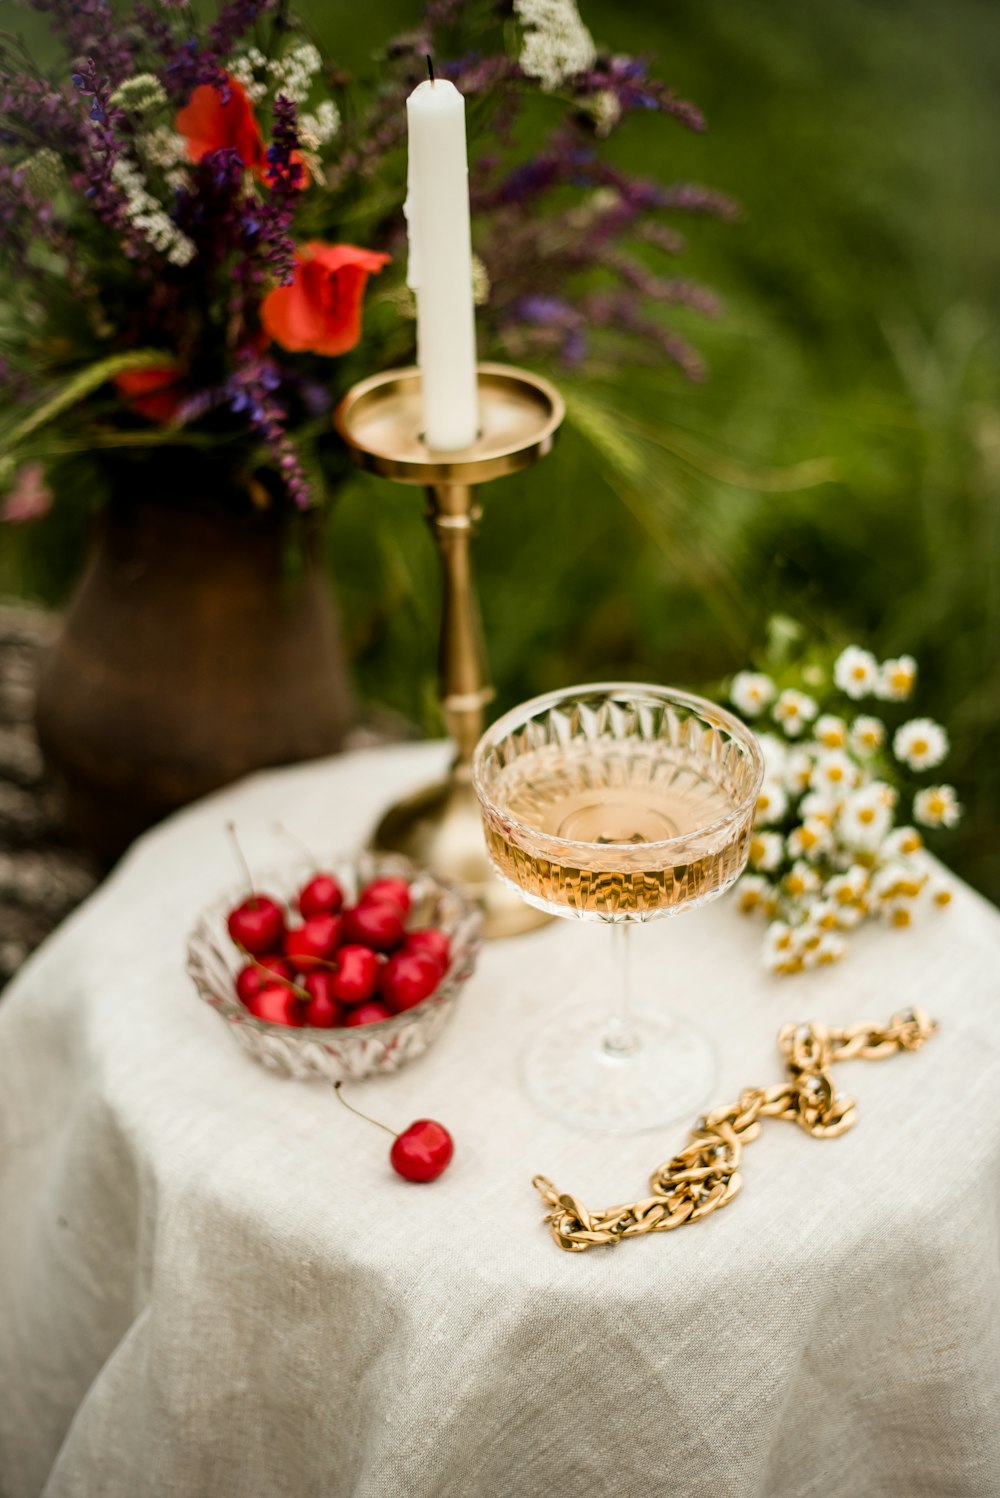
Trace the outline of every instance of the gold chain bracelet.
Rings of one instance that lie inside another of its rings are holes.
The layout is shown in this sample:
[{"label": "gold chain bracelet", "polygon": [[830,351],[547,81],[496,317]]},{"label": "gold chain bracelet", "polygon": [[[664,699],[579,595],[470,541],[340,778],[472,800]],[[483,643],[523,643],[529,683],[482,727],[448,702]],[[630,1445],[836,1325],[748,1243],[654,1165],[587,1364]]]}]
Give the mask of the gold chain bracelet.
[{"label": "gold chain bracelet", "polygon": [[732,1201],[743,1185],[739,1170],[744,1146],[757,1138],[763,1117],[791,1120],[814,1137],[830,1139],[853,1127],[857,1114],[855,1101],[836,1091],[828,1071],[831,1063],[855,1059],[876,1060],[921,1048],[938,1027],[922,1009],[911,1009],[895,1015],[886,1027],[860,1024],[844,1029],[829,1029],[817,1023],[784,1026],[777,1039],[786,1067],[789,1081],[769,1088],[745,1089],[737,1103],[702,1116],[691,1131],[691,1143],[669,1161],[656,1169],[650,1179],[651,1195],[640,1201],[591,1213],[573,1196],[559,1193],[547,1178],[538,1174],[532,1181],[550,1210],[546,1217],[556,1242],[565,1251],[577,1253],[597,1245],[611,1244],[653,1232],[664,1232],[701,1219]]}]

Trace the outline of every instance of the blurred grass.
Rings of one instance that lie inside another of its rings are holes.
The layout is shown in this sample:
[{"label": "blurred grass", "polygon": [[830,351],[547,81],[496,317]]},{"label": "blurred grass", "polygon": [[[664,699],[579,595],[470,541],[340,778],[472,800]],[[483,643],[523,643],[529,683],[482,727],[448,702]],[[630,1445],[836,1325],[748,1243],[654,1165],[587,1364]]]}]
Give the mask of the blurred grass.
[{"label": "blurred grass", "polygon": [[[946,768],[969,812],[946,854],[967,878],[1000,900],[1000,593],[1000,356],[995,248],[1000,239],[999,8],[981,0],[750,0],[737,7],[728,0],[580,0],[593,33],[616,50],[658,54],[663,75],[707,112],[710,132],[695,138],[653,116],[632,119],[614,144],[621,163],[663,179],[699,179],[737,196],[746,213],[739,226],[690,221],[685,271],[715,286],[727,305],[720,323],[679,318],[708,356],[712,382],[696,389],[668,370],[632,368],[582,386],[565,382],[572,418],[554,455],[528,474],[489,486],[478,554],[484,620],[500,706],[558,684],[619,674],[703,686],[747,661],[774,610],[794,614],[819,634],[863,640],[881,654],[912,651],[923,669],[916,705],[951,728],[955,750]],[[347,484],[331,515],[328,549],[363,694],[433,729],[438,580],[418,494],[360,475]],[[8,539],[0,566],[0,586],[51,595],[65,588],[77,551],[81,519],[64,511],[46,522],[47,559]],[[303,7],[350,66],[413,17],[412,5],[373,0],[345,26],[341,11],[310,0]],[[621,431],[640,438],[632,470],[612,461]]]}]

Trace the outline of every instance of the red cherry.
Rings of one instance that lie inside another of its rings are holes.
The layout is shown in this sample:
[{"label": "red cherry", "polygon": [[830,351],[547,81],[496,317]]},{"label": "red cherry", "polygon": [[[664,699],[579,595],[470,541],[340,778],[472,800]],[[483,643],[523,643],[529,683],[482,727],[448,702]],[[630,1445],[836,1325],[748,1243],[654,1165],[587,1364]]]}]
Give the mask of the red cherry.
[{"label": "red cherry", "polygon": [[383,1021],[392,1018],[390,1010],[377,1001],[370,1001],[361,1004],[347,1012],[343,1021],[344,1027],[356,1027]]},{"label": "red cherry", "polygon": [[410,1009],[424,1000],[438,987],[442,976],[442,970],[437,960],[427,952],[409,952],[403,951],[390,958],[383,969],[380,978],[380,989],[384,1002],[395,1014]]},{"label": "red cherry", "polygon": [[322,1006],[328,1006],[336,1010],[339,1016],[340,1006],[331,988],[333,974],[329,968],[316,968],[305,974],[302,980],[302,986],[310,1002],[315,1002]]},{"label": "red cherry", "polygon": [[332,975],[329,970],[317,969],[307,974],[302,983],[309,996],[309,1000],[305,1008],[305,1023],[310,1026],[321,1028],[331,1028],[340,1026],[342,1022],[342,1010],[331,990]]},{"label": "red cherry", "polygon": [[450,960],[450,940],[445,932],[434,928],[412,930],[407,935],[404,947],[405,952],[422,952],[434,957],[439,964],[443,973],[447,970]]},{"label": "red cherry", "polygon": [[281,906],[268,895],[253,894],[232,910],[227,917],[227,928],[233,941],[253,956],[263,956],[273,952],[280,944],[285,928],[285,917]]},{"label": "red cherry", "polygon": [[339,1101],[352,1112],[393,1136],[393,1144],[390,1151],[390,1162],[394,1170],[405,1179],[419,1183],[429,1182],[441,1175],[453,1158],[454,1142],[449,1132],[438,1122],[428,1119],[417,1120],[399,1134],[359,1111],[343,1097],[339,1081],[333,1084]]},{"label": "red cherry", "polygon": [[318,873],[303,886],[298,895],[298,907],[303,917],[307,918],[322,914],[338,914],[342,908],[344,901],[343,891],[338,881],[330,874]]},{"label": "red cherry", "polygon": [[270,955],[261,958],[255,963],[245,966],[236,977],[235,984],[237,995],[244,1004],[263,987],[273,983],[274,978],[292,980],[292,970],[290,965],[283,957]]},{"label": "red cherry", "polygon": [[390,1151],[390,1163],[398,1174],[408,1180],[420,1183],[430,1182],[440,1176],[450,1163],[454,1153],[454,1142],[449,1132],[438,1122],[428,1119],[421,1119],[414,1122],[395,1139]]},{"label": "red cherry", "polygon": [[344,941],[364,945],[378,951],[391,951],[401,945],[405,935],[404,918],[398,907],[391,903],[374,901],[365,905],[360,904],[343,912],[342,920],[342,936]]},{"label": "red cherry", "polygon": [[336,953],[337,971],[331,975],[331,993],[338,1002],[350,1005],[362,1003],[372,998],[378,984],[379,959],[370,948],[358,945],[343,945]]},{"label": "red cherry", "polygon": [[375,880],[365,887],[357,902],[360,907],[374,903],[387,903],[397,906],[402,916],[408,915],[413,904],[409,886],[403,878],[383,877]]},{"label": "red cherry", "polygon": [[272,983],[264,986],[246,1004],[248,1011],[256,1017],[269,1023],[295,1027],[301,1027],[304,1023],[304,1007],[302,1002],[288,986],[282,983]]},{"label": "red cherry", "polygon": [[284,944],[284,953],[298,969],[305,970],[330,957],[340,936],[341,921],[336,915],[322,914],[306,919],[302,925],[287,932]]}]

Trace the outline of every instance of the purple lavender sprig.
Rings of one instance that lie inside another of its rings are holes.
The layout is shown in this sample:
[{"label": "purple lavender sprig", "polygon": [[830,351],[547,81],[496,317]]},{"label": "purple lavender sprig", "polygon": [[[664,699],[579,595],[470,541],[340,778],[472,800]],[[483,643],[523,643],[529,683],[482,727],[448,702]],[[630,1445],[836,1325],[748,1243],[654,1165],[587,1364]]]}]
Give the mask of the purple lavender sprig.
[{"label": "purple lavender sprig", "polygon": [[273,277],[282,285],[290,284],[294,276],[295,260],[295,247],[290,235],[290,228],[303,186],[305,173],[301,161],[295,159],[300,148],[296,105],[282,94],[275,101],[271,143],[266,151],[268,186],[267,197],[260,215],[260,242],[263,261]]}]

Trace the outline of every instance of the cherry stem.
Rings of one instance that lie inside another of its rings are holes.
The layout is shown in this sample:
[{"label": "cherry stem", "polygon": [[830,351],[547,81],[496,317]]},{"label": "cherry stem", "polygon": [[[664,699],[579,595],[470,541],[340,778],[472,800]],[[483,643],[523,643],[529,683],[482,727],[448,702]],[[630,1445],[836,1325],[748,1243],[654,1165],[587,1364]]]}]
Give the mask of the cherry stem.
[{"label": "cherry stem", "polygon": [[235,823],[231,821],[226,824],[226,829],[232,841],[237,858],[245,874],[251,895],[255,899],[256,893],[252,873],[237,836]]},{"label": "cherry stem", "polygon": [[337,1097],[344,1107],[359,1117],[388,1133],[395,1139],[399,1139],[399,1134],[392,1129],[358,1110],[343,1097],[341,1090],[342,1082],[338,1080],[333,1085]]},{"label": "cherry stem", "polygon": [[314,851],[296,834],[291,831],[281,822],[275,822],[274,827],[277,832],[306,853],[314,872],[318,872],[320,865]]},{"label": "cherry stem", "polygon": [[254,968],[262,973],[267,974],[274,983],[286,986],[307,1002],[311,1001],[311,996],[308,991],[295,983],[290,979],[281,976],[251,955],[247,953]]}]

